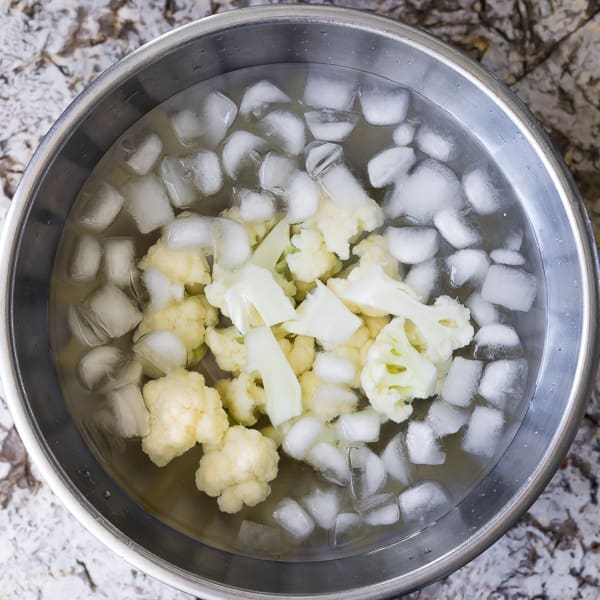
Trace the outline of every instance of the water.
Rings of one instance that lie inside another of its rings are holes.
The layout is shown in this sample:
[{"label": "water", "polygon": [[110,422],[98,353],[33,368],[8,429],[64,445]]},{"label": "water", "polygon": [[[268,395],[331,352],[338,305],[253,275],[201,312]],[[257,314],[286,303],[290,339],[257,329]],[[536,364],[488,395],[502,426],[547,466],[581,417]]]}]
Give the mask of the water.
[{"label": "water", "polygon": [[[279,476],[271,483],[272,493],[266,502],[254,508],[245,508],[235,516],[220,514],[214,501],[198,491],[194,484],[194,473],[201,455],[201,448],[197,446],[162,469],[154,466],[142,451],[139,440],[119,440],[108,434],[102,424],[110,419],[103,396],[82,389],[77,374],[77,365],[87,349],[68,334],[67,317],[68,307],[81,301],[95,289],[104,276],[102,270],[95,280],[74,282],[69,276],[69,265],[79,235],[84,232],[78,222],[90,190],[104,180],[118,188],[135,177],[123,166],[135,141],[148,132],[158,133],[162,142],[162,155],[174,155],[191,152],[194,146],[182,147],[171,126],[169,115],[185,107],[196,107],[209,92],[219,90],[239,105],[246,85],[266,78],[278,85],[293,99],[302,98],[307,68],[296,64],[252,68],[224,75],[195,86],[173,97],[138,121],[105,155],[82,190],[63,233],[55,264],[51,305],[54,355],[65,398],[74,418],[101,463],[128,493],[145,508],[170,525],[212,546],[239,551],[236,540],[240,524],[246,519],[277,528],[272,515],[273,507],[283,498],[290,496],[299,500],[319,486],[326,488],[328,483],[308,466],[281,455]],[[456,151],[450,152],[436,140],[425,142],[449,157],[447,163],[459,175],[474,165],[486,166],[508,207],[504,212],[486,216],[476,215],[473,220],[483,233],[482,248],[488,252],[501,246],[507,235],[524,229],[525,235],[521,251],[527,259],[524,268],[531,272],[541,272],[533,238],[509,184],[495,168],[491,159],[477,141],[445,112],[413,93],[405,121],[418,124],[424,122],[454,139]],[[414,481],[429,480],[440,482],[447,492],[451,501],[447,509],[458,503],[491,468],[510,441],[526,409],[526,403],[522,402],[509,411],[502,441],[493,459],[476,458],[460,451],[460,434],[447,437],[440,443],[448,458],[442,466],[415,466]],[[284,537],[281,545],[267,553],[271,557],[293,560],[314,560],[351,554],[408,537],[427,523],[409,524],[401,521],[392,526],[358,528],[359,534],[341,547],[331,547],[329,533],[318,528],[302,544],[294,544]],[[394,126],[371,126],[361,119],[343,143],[346,162],[363,183],[371,197],[381,203],[386,201],[388,190],[369,187],[367,163],[375,154],[392,145]],[[513,325],[521,337],[525,356],[530,364],[530,387],[541,348],[532,344],[537,321],[526,313],[512,313],[500,308],[502,320]],[[136,257],[140,258],[159,236],[158,232],[142,235],[124,210],[98,238],[133,238]],[[235,184],[228,179],[219,193],[193,206],[201,214],[215,215],[228,207],[236,186],[256,186],[255,175],[247,168]],[[337,68],[313,66],[325,79],[360,80],[363,86],[382,86],[384,81],[372,76]],[[446,292],[464,302],[474,288],[469,283],[457,290],[449,287],[446,273],[438,293]],[[407,426],[388,423],[382,427],[381,440],[372,448],[379,451],[391,437]],[[210,383],[222,375],[208,355],[198,367]],[[261,130],[238,116],[229,132],[239,127],[261,136]],[[413,418],[424,418],[430,401],[415,401]],[[353,512],[350,494],[341,494],[340,512]],[[130,333],[111,343],[124,350],[129,349],[132,338]],[[398,494],[403,488],[389,479],[383,491]],[[446,256],[455,251],[442,239],[439,256]],[[296,99],[290,109],[301,114],[303,107]],[[471,346],[456,353],[472,359]],[[392,225],[410,224],[404,217],[393,219]],[[417,160],[427,158],[414,143]],[[474,405],[485,404],[481,397],[475,397]],[[357,100],[354,109],[361,112]]]}]

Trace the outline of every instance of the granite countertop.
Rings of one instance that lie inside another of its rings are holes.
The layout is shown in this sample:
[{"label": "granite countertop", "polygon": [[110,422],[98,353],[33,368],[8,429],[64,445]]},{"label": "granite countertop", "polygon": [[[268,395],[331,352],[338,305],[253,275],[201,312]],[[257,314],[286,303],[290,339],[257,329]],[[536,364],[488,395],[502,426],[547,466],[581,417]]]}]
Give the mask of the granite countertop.
[{"label": "granite countertop", "polygon": [[[542,121],[573,171],[595,224],[596,238],[600,242],[600,2],[596,0],[347,0],[341,4],[384,14],[427,29],[465,51],[508,83]],[[125,54],[172,27],[215,12],[229,10],[247,3],[227,0],[42,0],[0,0],[0,223],[24,167],[46,131],[67,105],[95,76]],[[413,600],[438,598],[543,599],[600,598],[600,510],[598,506],[600,390],[597,386],[572,449],[549,486],[527,514],[488,551],[446,579],[410,596]],[[183,599],[190,598],[136,571],[95,540],[62,506],[28,460],[4,403],[0,400],[0,600],[59,599]]]}]

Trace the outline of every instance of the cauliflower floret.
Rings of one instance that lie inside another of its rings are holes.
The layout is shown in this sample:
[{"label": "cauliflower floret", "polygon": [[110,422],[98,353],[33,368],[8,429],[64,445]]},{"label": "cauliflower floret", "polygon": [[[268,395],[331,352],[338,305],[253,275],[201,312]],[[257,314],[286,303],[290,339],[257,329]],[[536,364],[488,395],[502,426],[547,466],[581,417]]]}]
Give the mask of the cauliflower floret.
[{"label": "cauliflower floret", "polygon": [[274,332],[283,351],[295,374],[299,375],[311,368],[315,357],[315,349],[314,338],[301,335],[293,336],[291,340],[288,332],[281,328],[276,328]]},{"label": "cauliflower floret", "polygon": [[326,279],[341,269],[341,263],[334,254],[326,249],[321,233],[313,229],[304,228],[290,239],[294,250],[286,256],[287,264],[294,279],[306,283],[321,278]]},{"label": "cauliflower floret", "polygon": [[374,317],[363,315],[362,314],[364,323],[369,331],[370,338],[376,338],[380,331],[388,324],[390,320],[390,316]]},{"label": "cauliflower floret", "polygon": [[259,411],[264,413],[266,401],[265,391],[256,381],[254,377],[246,373],[243,373],[232,379],[224,379],[217,382],[216,387],[221,395],[223,404],[233,419],[238,423],[242,425],[254,425],[257,420],[256,413]]},{"label": "cauliflower floret", "polygon": [[348,259],[350,255],[350,244],[354,238],[364,231],[371,231],[383,225],[384,219],[383,212],[380,206],[373,200],[353,210],[342,208],[322,193],[317,213],[307,222],[306,226],[318,230],[322,235],[327,250],[336,254],[342,260]]},{"label": "cauliflower floret", "polygon": [[148,382],[143,389],[144,402],[150,414],[150,434],[142,439],[142,449],[157,466],[161,467],[190,449],[198,442],[203,443],[218,444],[229,426],[227,414],[224,412],[218,391],[205,385],[204,377],[200,374],[179,369],[162,378]]},{"label": "cauliflower floret", "polygon": [[245,369],[246,363],[246,353],[243,337],[233,325],[229,327],[218,329],[210,327],[206,328],[206,343],[212,352],[220,369],[238,375]]},{"label": "cauliflower floret", "polygon": [[160,241],[149,248],[148,252],[140,261],[139,268],[143,270],[152,268],[160,271],[173,283],[183,285],[194,291],[199,291],[198,287],[211,283],[210,270],[206,256],[200,250],[174,249],[169,248]]},{"label": "cauliflower floret", "polygon": [[354,392],[347,386],[323,382],[312,370],[304,372],[299,378],[302,392],[302,400],[304,411],[318,419],[325,422],[330,421],[342,414],[346,414],[354,412],[357,408],[358,402],[358,398]]},{"label": "cauliflower floret", "polygon": [[400,262],[390,254],[387,242],[383,236],[378,234],[371,234],[353,247],[352,254],[359,257],[359,267],[374,264],[380,265],[384,271],[390,276],[398,279],[400,275]]},{"label": "cauliflower floret", "polygon": [[174,333],[184,344],[189,354],[204,343],[206,327],[217,325],[218,314],[214,307],[210,306],[203,296],[190,296],[179,302],[171,304],[163,309],[155,312],[146,313],[134,336],[135,340],[152,331],[165,330]]},{"label": "cauliflower floret", "polygon": [[275,225],[278,220],[274,217],[265,221],[245,221],[241,216],[239,206],[234,206],[221,212],[221,216],[226,217],[235,221],[244,226],[248,234],[250,245],[253,247],[257,246],[266,236]]},{"label": "cauliflower floret", "polygon": [[254,429],[248,429],[242,426],[235,426],[228,429],[218,445],[204,445],[205,452],[201,459],[196,475],[196,487],[211,497],[217,497],[220,510],[227,513],[235,513],[241,510],[244,505],[254,506],[265,500],[270,493],[271,489],[268,483],[277,476],[279,457],[275,442]]},{"label": "cauliflower floret", "polygon": [[314,289],[316,285],[316,281],[308,282],[304,282],[296,281],[296,291],[294,296],[295,300],[299,303],[303,301],[306,297],[306,295]]}]

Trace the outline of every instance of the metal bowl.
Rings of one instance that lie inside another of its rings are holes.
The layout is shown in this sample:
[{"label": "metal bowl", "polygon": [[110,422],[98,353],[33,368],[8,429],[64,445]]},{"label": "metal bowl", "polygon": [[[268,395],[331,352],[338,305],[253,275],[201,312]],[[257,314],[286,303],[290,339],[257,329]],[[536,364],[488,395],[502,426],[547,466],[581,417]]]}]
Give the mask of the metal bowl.
[{"label": "metal bowl", "polygon": [[[307,6],[279,6],[236,11],[189,24],[163,36],[125,58],[96,79],[55,123],[30,163],[13,200],[2,239],[0,274],[0,374],[19,432],[41,472],[64,503],[93,534],[136,567],[176,587],[205,598],[303,597],[369,599],[401,595],[442,577],[482,552],[508,529],[542,491],[560,463],[575,435],[594,377],[598,358],[597,327],[598,294],[596,249],[579,195],[564,165],[533,116],[502,84],[460,53],[422,32],[380,17],[343,9]],[[542,287],[538,312],[532,316],[532,339],[539,358],[539,367],[529,386],[529,407],[505,454],[483,480],[449,513],[411,538],[355,556],[320,562],[275,562],[250,558],[211,548],[171,528],[138,506],[107,474],[84,443],[63,400],[51,354],[49,328],[49,291],[54,258],[65,220],[83,181],[116,138],[150,109],[186,87],[216,75],[249,66],[288,62],[317,62],[349,67],[383,76],[412,88],[450,113],[485,147],[513,188],[531,228],[538,252]]]}]

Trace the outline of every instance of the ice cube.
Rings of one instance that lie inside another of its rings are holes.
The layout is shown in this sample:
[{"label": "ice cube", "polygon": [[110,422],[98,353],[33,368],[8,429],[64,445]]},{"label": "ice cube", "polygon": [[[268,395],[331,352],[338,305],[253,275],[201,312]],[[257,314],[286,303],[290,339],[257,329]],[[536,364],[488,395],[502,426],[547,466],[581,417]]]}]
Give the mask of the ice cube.
[{"label": "ice cube", "polygon": [[456,141],[449,135],[444,135],[436,131],[425,125],[421,125],[417,131],[415,141],[416,145],[421,151],[435,159],[442,162],[446,162],[454,158],[457,153]]},{"label": "ice cube", "polygon": [[332,531],[331,542],[331,546],[338,547],[344,546],[355,540],[357,534],[359,534],[362,523],[361,518],[355,513],[340,513],[336,518]]},{"label": "ice cube", "polygon": [[135,243],[133,239],[127,238],[107,238],[104,243],[104,263],[103,268],[106,279],[119,287],[125,287],[130,285],[132,275],[135,269]]},{"label": "ice cube", "polygon": [[481,233],[469,220],[465,212],[448,209],[442,210],[435,215],[433,219],[435,225],[446,241],[456,248],[465,248],[481,242]]},{"label": "ice cube", "polygon": [[411,174],[405,178],[397,181],[393,192],[385,207],[386,215],[390,218],[394,218],[404,214],[422,224],[431,221],[434,215],[443,209],[460,209],[464,204],[464,200],[459,182],[454,172],[444,165],[432,159],[428,159],[418,164]]},{"label": "ice cube", "polygon": [[363,114],[367,122],[373,125],[385,126],[386,125],[393,125],[403,120],[406,115],[410,101],[410,93],[404,88],[380,85],[370,85],[362,87],[359,96]]},{"label": "ice cube", "polygon": [[369,203],[370,199],[359,181],[346,166],[342,164],[334,167],[327,171],[321,178],[321,184],[326,192],[337,205],[348,210],[354,210]]},{"label": "ice cube", "polygon": [[521,248],[523,242],[524,234],[522,230],[518,229],[510,232],[506,237],[503,244],[504,248],[518,252]]},{"label": "ice cube", "polygon": [[305,460],[309,464],[315,469],[321,472],[324,477],[330,481],[339,485],[346,485],[350,477],[348,462],[344,453],[332,444],[327,442],[320,442],[311,448]]},{"label": "ice cube", "polygon": [[435,256],[439,248],[439,235],[435,229],[428,227],[390,227],[385,231],[385,236],[390,254],[399,261],[405,264],[413,264],[422,263],[430,259]]},{"label": "ice cube", "polygon": [[190,206],[197,198],[197,192],[192,182],[193,176],[193,172],[187,167],[182,159],[177,157],[165,156],[161,162],[160,170],[161,178],[173,205],[178,208],[185,208]]},{"label": "ice cube", "polygon": [[150,432],[150,415],[145,405],[141,390],[137,384],[130,384],[114,390],[109,393],[108,398],[112,411],[116,418],[117,430],[124,438],[134,438],[147,436]]},{"label": "ice cube", "polygon": [[325,420],[330,420],[341,414],[353,412],[358,402],[358,399],[355,393],[347,387],[335,384],[327,383],[323,383],[318,386],[313,395],[311,405],[313,412]]},{"label": "ice cube", "polygon": [[399,495],[398,502],[404,521],[408,522],[423,521],[441,516],[443,509],[450,508],[448,496],[440,484],[430,481],[424,481],[411,488],[404,491]]},{"label": "ice cube", "polygon": [[126,207],[134,220],[139,230],[143,234],[149,233],[171,222],[175,217],[165,189],[160,179],[155,174],[151,173],[134,179],[123,185],[122,190],[127,201]]},{"label": "ice cube", "polygon": [[491,214],[498,211],[503,206],[499,196],[499,192],[492,182],[488,172],[482,168],[477,168],[465,174],[462,179],[462,183],[465,195],[469,203],[475,212],[484,215]]},{"label": "ice cube", "polygon": [[184,286],[181,284],[173,284],[159,269],[149,268],[144,271],[142,278],[150,297],[150,309],[154,311],[160,310],[164,308],[173,301],[179,301],[183,299],[184,295]]},{"label": "ice cube", "polygon": [[210,196],[215,194],[220,191],[223,185],[223,176],[218,156],[214,152],[203,150],[190,155],[186,156],[184,160],[185,167],[193,172],[193,182],[196,188],[205,196]]},{"label": "ice cube", "polygon": [[109,227],[114,221],[118,215],[125,201],[123,195],[113,186],[106,182],[101,182],[94,190],[84,190],[82,197],[84,201],[83,208],[78,216],[78,222],[83,226],[94,231],[99,232],[103,231]]},{"label": "ice cube", "polygon": [[258,158],[258,153],[264,149],[266,145],[265,140],[247,131],[239,130],[232,133],[225,142],[222,153],[222,159],[225,172],[230,178],[235,179],[241,169],[246,167]]},{"label": "ice cube", "polygon": [[141,337],[135,344],[133,348],[143,367],[144,373],[150,377],[156,378],[161,377],[171,372],[185,367],[187,363],[187,350],[180,338],[171,331],[163,330],[155,330]]},{"label": "ice cube", "polygon": [[359,121],[360,117],[357,113],[327,109],[317,111],[312,111],[306,112],[304,116],[307,125],[314,138],[321,141],[339,142],[345,140],[355,128]]},{"label": "ice cube", "polygon": [[263,80],[249,86],[245,91],[240,106],[240,114],[245,117],[252,116],[259,118],[264,112],[266,108],[273,104],[285,104],[291,102],[291,98],[275,85],[267,80]]},{"label": "ice cube", "polygon": [[256,191],[247,189],[243,189],[238,191],[237,197],[240,204],[240,215],[241,219],[247,222],[266,221],[272,218],[275,214],[275,202],[273,197],[269,193]]},{"label": "ice cube", "polygon": [[371,185],[376,188],[384,187],[393,182],[399,177],[405,175],[414,164],[416,160],[415,154],[413,148],[397,147],[391,147],[380,152],[370,159],[367,165],[368,174]]},{"label": "ice cube", "polygon": [[491,362],[486,366],[479,387],[479,392],[484,399],[501,409],[510,408],[515,407],[522,398],[527,381],[528,369],[527,361],[524,359],[503,359]]},{"label": "ice cube", "polygon": [[102,248],[99,241],[91,235],[83,235],[78,238],[72,255],[69,270],[70,276],[74,281],[81,282],[85,282],[92,281],[96,276],[98,272],[102,257]]},{"label": "ice cube", "polygon": [[445,401],[453,405],[460,407],[465,407],[470,404],[479,383],[483,369],[483,362],[476,360],[471,360],[460,357],[455,357],[452,361],[441,389],[441,398]]},{"label": "ice cube", "polygon": [[266,137],[271,139],[287,153],[294,156],[302,153],[306,142],[306,137],[304,123],[301,118],[291,112],[285,111],[275,111],[268,114],[260,121],[259,125],[263,131]]},{"label": "ice cube", "polygon": [[359,412],[349,414],[341,415],[336,424],[336,428],[339,439],[354,442],[376,442],[379,438],[381,421],[379,415],[372,410],[367,409]]},{"label": "ice cube", "polygon": [[300,541],[306,539],[313,532],[315,525],[314,521],[300,505],[294,500],[290,498],[286,498],[278,503],[273,513],[273,518],[292,536]]},{"label": "ice cube", "polygon": [[395,145],[400,146],[406,146],[412,142],[415,134],[416,129],[416,125],[409,122],[405,122],[400,124],[394,129],[393,134],[393,141]]},{"label": "ice cube", "polygon": [[355,368],[353,362],[332,352],[318,352],[315,358],[313,366],[314,373],[322,380],[330,383],[343,384],[349,384],[354,380],[355,374]]},{"label": "ice cube", "polygon": [[423,464],[436,465],[443,464],[446,459],[446,453],[440,449],[432,428],[428,423],[415,421],[411,421],[408,425],[406,436],[406,443],[410,461],[414,464]]},{"label": "ice cube", "polygon": [[387,472],[384,464],[381,458],[365,446],[351,446],[348,451],[349,466],[350,472],[350,490],[354,498],[358,500],[368,499],[375,495],[380,488],[384,485],[387,478]]},{"label": "ice cube", "polygon": [[78,367],[79,378],[84,388],[93,391],[98,391],[104,388],[114,379],[117,372],[122,368],[125,361],[123,352],[119,349],[113,346],[106,345],[94,348],[84,355],[80,361]]},{"label": "ice cube", "polygon": [[306,170],[310,176],[316,179],[320,177],[330,168],[343,162],[343,150],[340,145],[329,142],[325,142],[313,141],[305,147],[305,162]]},{"label": "ice cube", "polygon": [[290,178],[283,194],[284,200],[287,206],[286,218],[291,223],[299,223],[306,220],[314,214],[318,208],[319,198],[319,189],[316,183],[307,173],[300,171],[296,171]]},{"label": "ice cube", "polygon": [[283,156],[274,152],[268,152],[264,158],[259,169],[258,174],[259,182],[262,189],[276,193],[282,193],[287,186],[293,174],[297,172],[296,166],[293,160],[288,157]]},{"label": "ice cube", "polygon": [[386,505],[377,508],[365,514],[363,518],[366,524],[374,526],[390,525],[398,521],[400,516],[399,508],[397,502],[393,501]]},{"label": "ice cube", "polygon": [[180,142],[184,145],[188,145],[203,136],[205,132],[205,125],[201,117],[194,111],[188,108],[185,108],[172,114],[170,117],[171,124],[176,135]]},{"label": "ice cube", "polygon": [[204,99],[201,109],[201,115],[204,125],[205,132],[203,136],[211,147],[216,147],[224,138],[229,128],[237,116],[237,106],[232,100],[220,92],[214,90]]},{"label": "ice cube", "polygon": [[537,281],[535,276],[521,269],[497,265],[491,265],[488,271],[482,286],[481,295],[484,300],[503,306],[511,310],[526,312],[531,309],[537,292]]},{"label": "ice cube", "polygon": [[100,346],[108,341],[109,335],[98,321],[95,315],[87,305],[84,303],[71,305],[68,310],[68,321],[69,327],[75,338],[85,345],[92,347]]},{"label": "ice cube", "polygon": [[522,350],[521,343],[518,334],[512,326],[498,323],[493,323],[481,327],[474,336],[474,357],[479,359],[492,360],[502,358],[513,358],[521,354]]},{"label": "ice cube", "polygon": [[85,302],[96,318],[98,323],[110,338],[118,338],[135,328],[142,319],[142,315],[132,301],[118,288],[111,284],[107,284],[94,292]]},{"label": "ice cube", "polygon": [[480,293],[474,291],[465,302],[465,306],[470,310],[472,319],[480,326],[499,321],[499,313],[495,306],[482,298]]},{"label": "ice cube", "polygon": [[465,409],[458,408],[442,400],[436,400],[431,405],[426,417],[426,421],[432,429],[436,437],[443,437],[457,432],[468,421],[469,415]]},{"label": "ice cube", "polygon": [[450,284],[454,287],[460,287],[468,282],[476,285],[482,282],[487,272],[489,265],[489,260],[485,251],[473,249],[462,249],[447,257],[446,262],[448,268]]},{"label": "ice cube", "polygon": [[303,101],[306,105],[318,108],[327,108],[339,110],[348,110],[352,108],[355,98],[357,89],[357,85],[355,80],[346,74],[338,73],[333,73],[330,71],[318,72],[313,70],[308,73],[304,92]]},{"label": "ice cube", "polygon": [[212,230],[215,260],[216,265],[229,267],[241,264],[250,256],[251,250],[250,242],[247,230],[243,225],[231,219],[219,217],[212,220]]},{"label": "ice cube", "polygon": [[501,248],[493,250],[490,254],[490,258],[496,263],[508,265],[513,266],[522,266],[526,261],[524,256],[517,251]]},{"label": "ice cube", "polygon": [[399,433],[389,441],[381,455],[381,457],[388,473],[392,478],[398,481],[405,486],[410,485],[413,477],[413,465],[409,462],[405,442],[405,437],[403,433]]},{"label": "ice cube", "polygon": [[338,516],[340,501],[337,493],[335,489],[322,490],[318,488],[303,498],[302,503],[320,528],[329,529],[333,527]]},{"label": "ice cube", "polygon": [[437,261],[433,259],[412,266],[405,279],[406,284],[411,287],[421,301],[426,303],[429,299],[437,284],[439,279],[440,273]]},{"label": "ice cube", "polygon": [[151,171],[162,152],[163,146],[161,139],[156,133],[149,133],[141,139],[129,153],[125,164],[130,171],[137,175],[145,175]]},{"label": "ice cube", "polygon": [[310,449],[324,431],[325,427],[320,421],[313,417],[309,416],[304,416],[294,423],[284,437],[282,445],[284,451],[297,460],[303,460]]},{"label": "ice cube", "polygon": [[272,527],[262,524],[253,522],[248,520],[243,520],[240,526],[236,542],[236,547],[240,550],[252,553],[269,554],[275,554],[280,551],[281,541],[281,531]]},{"label": "ice cube", "polygon": [[469,421],[469,424],[462,441],[462,449],[466,452],[477,455],[492,458],[496,452],[503,431],[504,417],[501,411],[496,409],[483,406],[476,406]]},{"label": "ice cube", "polygon": [[200,248],[209,249],[213,247],[214,239],[214,233],[213,218],[193,215],[192,215],[190,216],[177,218],[168,225],[163,232],[163,238],[167,246],[173,249],[177,249]]}]

